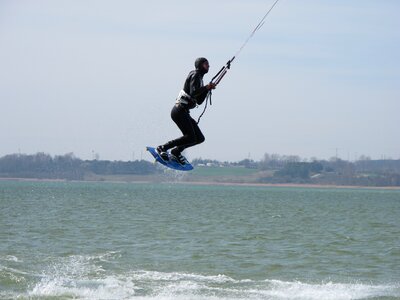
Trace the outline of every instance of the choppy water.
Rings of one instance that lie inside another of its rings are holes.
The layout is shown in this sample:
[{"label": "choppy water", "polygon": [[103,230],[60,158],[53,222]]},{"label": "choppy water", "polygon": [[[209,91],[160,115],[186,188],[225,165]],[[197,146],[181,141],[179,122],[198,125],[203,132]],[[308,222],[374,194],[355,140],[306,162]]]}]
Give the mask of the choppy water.
[{"label": "choppy water", "polygon": [[400,191],[380,190],[205,186],[161,184],[7,182],[0,182],[0,299],[198,299],[400,299]]}]

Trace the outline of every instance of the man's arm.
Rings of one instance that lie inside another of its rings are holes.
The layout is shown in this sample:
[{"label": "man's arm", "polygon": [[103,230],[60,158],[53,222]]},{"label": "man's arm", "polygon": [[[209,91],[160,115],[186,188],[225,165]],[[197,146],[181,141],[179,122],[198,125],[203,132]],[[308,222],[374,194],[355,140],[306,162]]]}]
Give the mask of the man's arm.
[{"label": "man's arm", "polygon": [[190,86],[191,96],[197,100],[197,104],[199,105],[203,103],[207,95],[209,90],[214,89],[216,85],[213,83],[211,83],[205,86],[202,85],[202,81],[201,77],[195,74],[191,77]]}]

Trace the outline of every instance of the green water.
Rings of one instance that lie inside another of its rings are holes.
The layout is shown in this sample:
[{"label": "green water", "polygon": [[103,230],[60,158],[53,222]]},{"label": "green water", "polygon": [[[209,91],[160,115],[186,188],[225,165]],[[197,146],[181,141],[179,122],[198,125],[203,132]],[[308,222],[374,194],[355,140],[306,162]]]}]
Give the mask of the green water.
[{"label": "green water", "polygon": [[0,181],[0,299],[237,299],[400,299],[400,190],[394,190],[278,188],[270,187],[200,186],[177,184],[160,184],[26,182]]}]

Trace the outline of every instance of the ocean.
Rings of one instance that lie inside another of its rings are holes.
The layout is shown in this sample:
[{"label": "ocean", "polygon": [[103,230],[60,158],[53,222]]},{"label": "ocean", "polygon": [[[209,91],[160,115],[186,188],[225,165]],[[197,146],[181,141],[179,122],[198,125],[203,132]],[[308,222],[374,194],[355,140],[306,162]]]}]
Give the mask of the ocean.
[{"label": "ocean", "polygon": [[400,299],[400,190],[243,186],[194,185],[175,183],[152,184],[148,183],[32,182],[0,181],[0,299],[214,299]]}]

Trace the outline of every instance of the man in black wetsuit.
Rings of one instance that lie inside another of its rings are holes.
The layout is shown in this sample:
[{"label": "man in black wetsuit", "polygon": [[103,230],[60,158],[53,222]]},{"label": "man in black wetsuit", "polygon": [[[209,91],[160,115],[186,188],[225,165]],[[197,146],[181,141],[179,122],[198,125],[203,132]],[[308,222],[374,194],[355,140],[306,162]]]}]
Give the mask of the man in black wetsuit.
[{"label": "man in black wetsuit", "polygon": [[206,98],[209,91],[215,89],[216,85],[213,83],[204,86],[203,81],[203,76],[209,71],[209,61],[205,58],[201,57],[196,59],[195,64],[196,69],[190,72],[185,81],[183,89],[179,94],[175,104],[171,112],[171,118],[177,125],[184,135],[182,136],[157,147],[157,151],[163,160],[168,160],[168,155],[167,150],[171,149],[171,157],[184,166],[187,162],[186,158],[181,154],[184,149],[202,143],[205,139],[197,123],[190,115],[190,109],[202,104]]}]

